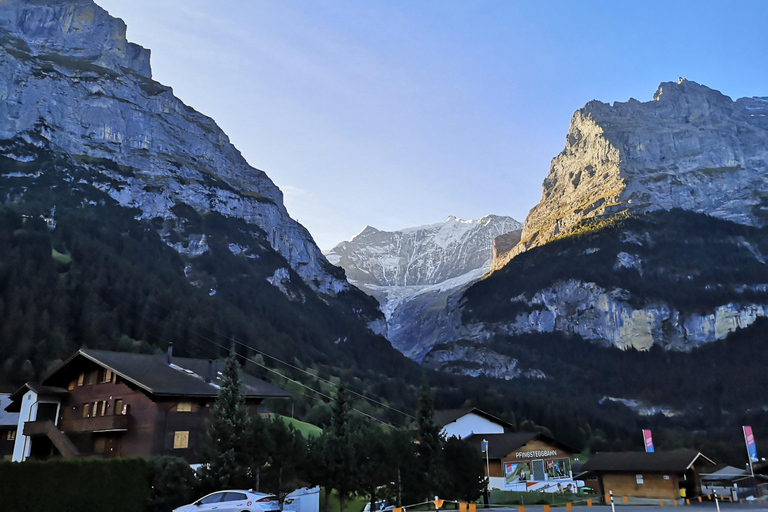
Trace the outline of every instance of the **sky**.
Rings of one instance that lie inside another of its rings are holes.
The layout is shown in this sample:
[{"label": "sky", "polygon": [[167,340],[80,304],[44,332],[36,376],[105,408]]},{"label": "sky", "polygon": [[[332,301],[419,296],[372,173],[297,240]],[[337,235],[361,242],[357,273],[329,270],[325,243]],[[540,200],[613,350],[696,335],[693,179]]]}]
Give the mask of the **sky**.
[{"label": "sky", "polygon": [[650,101],[659,83],[686,77],[732,97],[768,96],[768,1],[639,1],[327,0],[96,0],[98,4],[128,24],[127,39],[152,50],[153,79],[169,86],[188,105],[213,118],[251,165],[266,172],[282,191],[289,214],[307,228],[323,251],[355,235],[368,225],[387,231],[444,221],[449,215],[474,220],[489,214],[508,215],[522,222],[541,197],[541,187],[552,159],[563,149],[571,115],[590,101]]}]

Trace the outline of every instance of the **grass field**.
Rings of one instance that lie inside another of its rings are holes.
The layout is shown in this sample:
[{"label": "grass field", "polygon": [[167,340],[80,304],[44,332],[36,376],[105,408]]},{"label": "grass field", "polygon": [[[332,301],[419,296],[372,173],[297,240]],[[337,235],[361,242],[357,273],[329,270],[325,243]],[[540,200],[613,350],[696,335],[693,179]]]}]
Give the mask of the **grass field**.
[{"label": "grass field", "polygon": [[[307,438],[311,436],[320,436],[322,433],[322,429],[314,425],[291,418],[284,416],[277,415],[286,425],[291,425],[295,428],[301,433],[304,438]],[[276,415],[271,412],[270,417],[275,417]],[[337,508],[338,510],[338,503]]]}]

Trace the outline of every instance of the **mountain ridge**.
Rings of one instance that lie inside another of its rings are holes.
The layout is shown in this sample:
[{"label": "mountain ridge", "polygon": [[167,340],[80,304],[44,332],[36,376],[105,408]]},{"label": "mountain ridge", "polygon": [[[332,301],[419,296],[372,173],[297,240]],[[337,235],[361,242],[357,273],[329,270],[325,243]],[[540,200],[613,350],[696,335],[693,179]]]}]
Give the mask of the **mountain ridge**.
[{"label": "mountain ridge", "polygon": [[[511,378],[520,376],[515,359],[498,352],[500,345],[493,340],[503,338],[512,345],[519,336],[557,334],[578,337],[601,346],[647,351],[654,347],[690,353],[707,344],[720,342],[748,329],[768,313],[765,233],[768,207],[768,98],[744,98],[734,101],[715,90],[683,79],[660,84],[652,102],[591,102],[573,115],[563,151],[554,160],[543,186],[542,200],[529,213],[518,244],[498,242],[492,273],[468,289],[449,314],[454,318],[453,344],[443,344],[424,358],[424,364],[460,373]],[[495,366],[487,364],[495,352],[499,360]]]},{"label": "mountain ridge", "polygon": [[632,213],[678,208],[711,215],[739,223],[761,226],[768,220],[768,184],[761,178],[768,170],[768,152],[761,143],[768,128],[768,98],[741,98],[734,101],[719,92],[682,77],[678,82],[665,82],[660,84],[651,101],[642,103],[634,99],[610,104],[594,100],[575,112],[571,120],[564,150],[553,159],[549,172],[543,183],[541,199],[526,218],[520,243],[493,263],[495,268],[500,268],[515,255],[566,233],[582,219],[615,214],[625,210]]},{"label": "mountain ridge", "polygon": [[368,225],[357,235],[326,252],[329,261],[344,268],[350,282],[378,300],[387,321],[387,337],[397,349],[417,361],[435,344],[445,341],[450,328],[442,312],[451,296],[481,278],[490,268],[493,257],[493,242],[499,236],[520,229],[522,225],[510,217],[487,215],[479,219],[466,221],[450,215],[444,222],[383,232]]}]

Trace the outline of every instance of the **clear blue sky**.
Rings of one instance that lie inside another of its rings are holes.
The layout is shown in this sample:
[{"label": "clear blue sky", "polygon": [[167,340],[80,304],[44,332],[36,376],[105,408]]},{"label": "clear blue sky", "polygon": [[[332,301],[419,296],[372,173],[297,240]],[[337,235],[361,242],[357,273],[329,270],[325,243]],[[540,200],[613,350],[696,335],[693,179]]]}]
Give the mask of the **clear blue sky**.
[{"label": "clear blue sky", "polygon": [[421,0],[417,1],[167,0],[95,0],[128,25],[128,39],[152,50],[153,78],[171,87],[184,102],[216,120],[250,164],[265,171],[283,191],[288,212],[308,228],[323,250],[359,232],[366,225],[389,230],[443,221],[450,214],[467,220],[490,214],[510,215],[521,221],[538,201],[551,159],[562,150],[571,114],[589,101],[650,100],[659,83],[685,77],[721,91],[731,97],[768,96],[768,1],[535,1]]}]

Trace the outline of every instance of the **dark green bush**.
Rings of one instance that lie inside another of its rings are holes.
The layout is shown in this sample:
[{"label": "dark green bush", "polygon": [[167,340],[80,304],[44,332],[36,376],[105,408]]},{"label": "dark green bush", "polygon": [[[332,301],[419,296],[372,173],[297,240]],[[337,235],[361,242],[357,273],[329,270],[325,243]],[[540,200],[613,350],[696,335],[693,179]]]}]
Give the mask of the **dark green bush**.
[{"label": "dark green bush", "polygon": [[187,462],[180,458],[169,456],[156,456],[147,460],[147,468],[149,488],[149,499],[146,512],[166,512],[185,504],[192,502],[196,496],[196,491],[199,486],[199,482],[196,475]]},{"label": "dark green bush", "polygon": [[22,463],[0,462],[0,495],[4,512],[31,512],[50,511],[73,512],[144,512],[148,493],[146,460],[138,459],[98,459],[54,460],[41,462],[32,461]]}]

